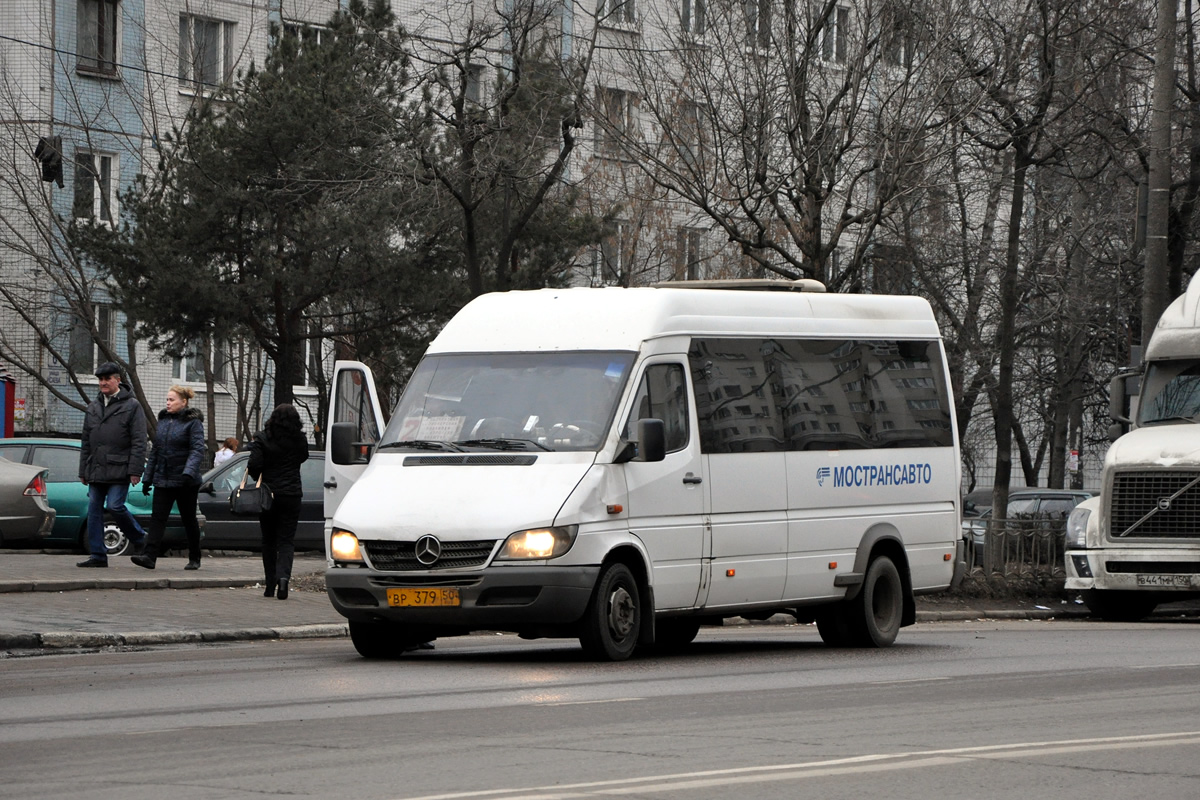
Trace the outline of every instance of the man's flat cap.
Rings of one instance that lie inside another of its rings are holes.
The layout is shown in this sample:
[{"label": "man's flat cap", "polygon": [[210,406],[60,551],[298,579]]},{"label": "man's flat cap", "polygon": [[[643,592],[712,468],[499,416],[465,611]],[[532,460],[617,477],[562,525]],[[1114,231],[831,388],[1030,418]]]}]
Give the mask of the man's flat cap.
[{"label": "man's flat cap", "polygon": [[94,374],[97,377],[103,377],[115,374],[119,376],[121,373],[119,366],[113,362],[104,362],[95,369]]}]

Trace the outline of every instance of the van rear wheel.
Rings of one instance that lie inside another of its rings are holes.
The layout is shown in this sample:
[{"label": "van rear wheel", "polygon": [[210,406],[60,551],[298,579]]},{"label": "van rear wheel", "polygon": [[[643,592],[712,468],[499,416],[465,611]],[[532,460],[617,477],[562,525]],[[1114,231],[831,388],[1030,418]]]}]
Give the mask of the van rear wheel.
[{"label": "van rear wheel", "polygon": [[872,560],[865,575],[862,587],[854,598],[817,615],[818,630],[825,644],[837,647],[886,647],[892,645],[897,637],[903,616],[903,584],[898,570],[892,560],[884,555]]},{"label": "van rear wheel", "polygon": [[641,628],[643,611],[637,582],[629,568],[620,563],[612,563],[602,570],[583,620],[579,638],[585,653],[595,660],[621,661],[629,658],[636,647]]}]

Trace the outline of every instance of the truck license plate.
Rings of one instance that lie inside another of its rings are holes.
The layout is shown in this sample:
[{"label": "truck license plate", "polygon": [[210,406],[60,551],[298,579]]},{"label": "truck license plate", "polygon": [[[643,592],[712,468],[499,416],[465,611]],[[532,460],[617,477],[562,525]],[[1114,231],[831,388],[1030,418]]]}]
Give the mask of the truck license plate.
[{"label": "truck license plate", "polygon": [[390,607],[434,607],[461,606],[461,601],[458,588],[393,588],[387,590],[388,603]]},{"label": "truck license plate", "polygon": [[1136,579],[1138,586],[1157,587],[1191,588],[1195,585],[1196,576],[1188,574],[1137,574]]}]

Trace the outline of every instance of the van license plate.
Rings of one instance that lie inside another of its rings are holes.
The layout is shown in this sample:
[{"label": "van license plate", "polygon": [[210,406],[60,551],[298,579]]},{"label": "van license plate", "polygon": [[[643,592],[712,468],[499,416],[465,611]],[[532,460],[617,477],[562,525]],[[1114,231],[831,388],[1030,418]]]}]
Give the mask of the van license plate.
[{"label": "van license plate", "polygon": [[1137,574],[1136,579],[1138,586],[1149,586],[1189,588],[1196,585],[1195,580],[1196,576],[1188,574]]},{"label": "van license plate", "polygon": [[394,588],[387,590],[388,603],[390,607],[432,607],[461,606],[459,588]]}]

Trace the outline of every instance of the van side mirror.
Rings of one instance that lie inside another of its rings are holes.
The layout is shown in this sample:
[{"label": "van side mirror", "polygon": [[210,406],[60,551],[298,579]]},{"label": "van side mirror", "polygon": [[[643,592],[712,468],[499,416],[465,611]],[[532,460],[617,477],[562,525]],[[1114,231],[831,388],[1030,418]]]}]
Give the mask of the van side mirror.
[{"label": "van side mirror", "polygon": [[659,419],[643,419],[638,421],[638,454],[633,460],[643,462],[659,462],[665,459],[665,423]]},{"label": "van side mirror", "polygon": [[332,423],[329,430],[330,440],[330,453],[334,464],[345,465],[361,464],[369,462],[370,443],[356,442],[357,427],[354,423],[346,422]]}]

